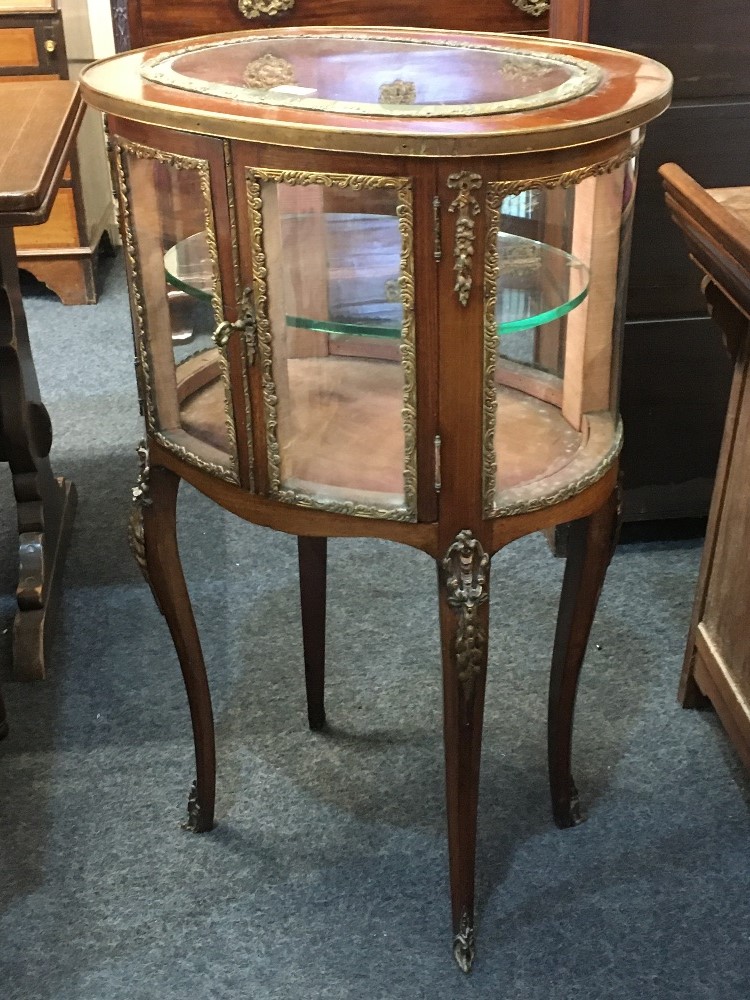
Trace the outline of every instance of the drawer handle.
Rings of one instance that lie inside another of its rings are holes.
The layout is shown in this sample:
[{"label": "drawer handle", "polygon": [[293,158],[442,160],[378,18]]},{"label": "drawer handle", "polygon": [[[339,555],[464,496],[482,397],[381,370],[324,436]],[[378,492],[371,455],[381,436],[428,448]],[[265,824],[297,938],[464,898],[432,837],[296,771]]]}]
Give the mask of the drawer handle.
[{"label": "drawer handle", "polygon": [[294,7],[295,0],[239,0],[238,7],[241,14],[248,19],[254,19],[262,16],[271,17],[277,16],[289,10]]},{"label": "drawer handle", "polygon": [[512,0],[512,3],[523,12],[535,17],[539,17],[548,12],[550,7],[550,0]]}]

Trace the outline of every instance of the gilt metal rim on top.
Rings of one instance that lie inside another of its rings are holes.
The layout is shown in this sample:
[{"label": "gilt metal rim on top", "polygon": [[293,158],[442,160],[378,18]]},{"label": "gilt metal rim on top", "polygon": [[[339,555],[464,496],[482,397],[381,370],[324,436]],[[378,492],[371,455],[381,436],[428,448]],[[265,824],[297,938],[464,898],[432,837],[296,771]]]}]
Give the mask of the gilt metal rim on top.
[{"label": "gilt metal rim on top", "polygon": [[[411,130],[407,121],[361,118],[361,123],[345,117],[332,128],[330,116],[281,108],[286,120],[268,118],[274,109],[260,107],[254,119],[252,105],[238,109],[229,102],[211,110],[190,105],[174,104],[164,100],[166,89],[144,86],[138,69],[145,55],[158,51],[155,47],[110,57],[85,68],[80,81],[84,97],[90,105],[113,116],[187,132],[279,146],[374,155],[454,158],[489,155],[511,155],[559,150],[609,139],[639,127],[661,114],[669,106],[672,78],[666,67],[645,57],[605,47],[552,39],[497,34],[491,36],[530,54],[547,51],[593,60],[596,52],[620,59],[618,65],[605,71],[622,80],[638,80],[642,98],[629,104],[632,94],[578,120],[572,112],[578,102],[562,104],[559,116],[555,117],[556,108],[546,110],[544,125],[522,122],[528,116],[518,116],[510,130],[504,116],[483,116],[483,130],[477,131],[475,121],[436,119],[432,122],[414,122]],[[394,39],[413,36],[416,28],[378,29]],[[447,35],[444,31],[421,29],[419,34],[426,39]],[[274,29],[279,38],[297,29]],[[455,38],[465,34],[481,38],[484,33],[452,33]],[[216,37],[237,37],[245,32]]]}]

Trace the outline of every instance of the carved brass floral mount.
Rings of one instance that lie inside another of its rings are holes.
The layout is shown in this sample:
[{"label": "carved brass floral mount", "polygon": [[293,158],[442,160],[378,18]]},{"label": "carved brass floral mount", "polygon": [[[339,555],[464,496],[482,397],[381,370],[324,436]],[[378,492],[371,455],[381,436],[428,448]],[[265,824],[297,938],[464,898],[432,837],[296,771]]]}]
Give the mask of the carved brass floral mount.
[{"label": "carved brass floral mount", "polygon": [[249,19],[254,19],[263,16],[272,17],[277,16],[293,8],[296,0],[238,0],[238,8],[240,13],[245,17]]},{"label": "carved brass floral mount", "polygon": [[549,11],[550,5],[549,0],[512,0],[512,3],[523,12],[535,17],[540,17]]}]

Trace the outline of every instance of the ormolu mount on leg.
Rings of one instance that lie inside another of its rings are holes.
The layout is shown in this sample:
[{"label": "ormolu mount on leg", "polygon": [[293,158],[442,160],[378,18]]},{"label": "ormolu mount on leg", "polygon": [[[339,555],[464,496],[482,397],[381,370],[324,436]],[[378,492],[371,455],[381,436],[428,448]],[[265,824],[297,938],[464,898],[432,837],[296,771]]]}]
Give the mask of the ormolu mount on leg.
[{"label": "ormolu mount on leg", "polygon": [[451,888],[454,938],[453,954],[462,971],[470,972],[475,951],[474,916],[474,888],[478,787],[487,656],[489,605],[489,557],[470,530],[461,530],[438,568],[443,669],[445,757]]}]

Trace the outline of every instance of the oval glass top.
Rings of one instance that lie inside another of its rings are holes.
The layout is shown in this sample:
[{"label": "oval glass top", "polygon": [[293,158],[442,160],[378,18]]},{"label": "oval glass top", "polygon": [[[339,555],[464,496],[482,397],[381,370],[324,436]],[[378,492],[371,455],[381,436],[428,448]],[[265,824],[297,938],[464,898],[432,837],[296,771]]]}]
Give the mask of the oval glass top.
[{"label": "oval glass top", "polygon": [[198,43],[146,60],[141,67],[142,78],[165,86],[245,103],[328,111],[334,113],[405,117],[456,117],[517,112],[555,105],[590,93],[603,77],[600,69],[592,63],[568,55],[486,46],[477,41],[410,40],[352,33],[268,35],[255,32],[250,36]]}]

